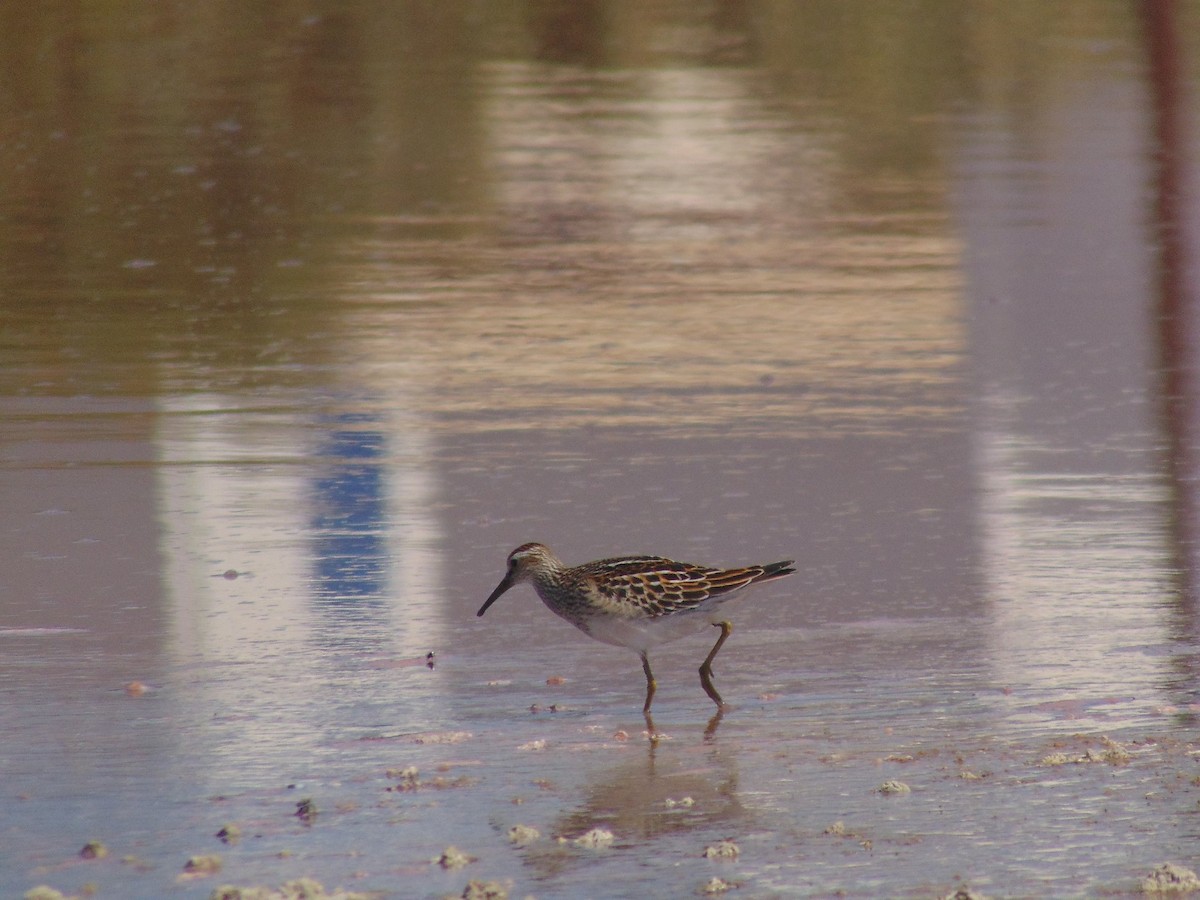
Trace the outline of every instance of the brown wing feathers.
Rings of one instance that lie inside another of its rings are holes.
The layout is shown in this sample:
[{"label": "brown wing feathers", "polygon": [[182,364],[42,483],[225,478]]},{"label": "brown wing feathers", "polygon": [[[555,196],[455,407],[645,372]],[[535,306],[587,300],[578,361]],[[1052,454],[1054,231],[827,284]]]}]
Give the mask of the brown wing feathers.
[{"label": "brown wing feathers", "polygon": [[754,583],[780,578],[795,572],[791,561],[723,570],[682,563],[657,557],[634,557],[634,558],[603,560],[589,566],[588,576],[598,590],[616,599],[632,600],[655,616],[697,607],[710,597],[734,591]]}]

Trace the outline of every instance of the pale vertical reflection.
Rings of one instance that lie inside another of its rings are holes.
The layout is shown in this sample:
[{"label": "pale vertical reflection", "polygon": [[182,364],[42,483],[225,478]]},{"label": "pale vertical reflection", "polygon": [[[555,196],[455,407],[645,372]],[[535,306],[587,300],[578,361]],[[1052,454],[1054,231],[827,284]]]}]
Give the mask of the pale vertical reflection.
[{"label": "pale vertical reflection", "polygon": [[[336,354],[343,360],[343,382],[370,385],[372,400],[360,407],[386,439],[381,497],[386,503],[385,519],[387,572],[384,593],[390,614],[388,629],[395,652],[406,655],[427,653],[445,646],[444,585],[441,554],[442,530],[436,513],[439,491],[436,463],[437,446],[431,422],[438,409],[436,393],[439,357],[422,353],[407,335],[407,323],[403,321],[404,304],[383,303],[345,306],[342,321],[344,333],[353,336]],[[347,268],[346,290],[358,300],[365,297],[357,267]]]},{"label": "pale vertical reflection", "polygon": [[[432,513],[434,488],[427,434],[403,402],[404,384],[381,385],[394,390],[386,404],[292,392],[177,396],[164,399],[156,435],[165,591],[172,624],[166,653],[187,683],[190,666],[203,664],[211,676],[187,684],[186,699],[193,709],[239,710],[252,695],[260,714],[237,722],[238,742],[265,736],[275,716],[261,710],[309,709],[318,725],[337,720],[336,704],[370,701],[357,695],[355,667],[389,664],[443,647],[436,526]],[[380,721],[411,722],[436,688],[436,679],[407,679],[404,689],[379,700],[390,709]]]},{"label": "pale vertical reflection", "polygon": [[390,511],[389,544],[393,559],[388,586],[392,612],[392,636],[398,651],[407,654],[435,651],[445,646],[444,588],[441,554],[442,536],[435,510],[438,491],[435,464],[435,448],[428,427],[409,404],[409,393],[418,382],[411,372],[393,372],[401,378],[400,383],[384,384],[390,399],[385,419],[393,447],[386,490]]},{"label": "pale vertical reflection", "polygon": [[1145,653],[1164,639],[1161,606],[1164,553],[1161,520],[1165,489],[1154,472],[1054,472],[1043,462],[1069,449],[1035,445],[1036,437],[1023,433],[1015,413],[1023,400],[999,387],[983,401],[976,431],[977,469],[981,484],[980,510],[981,562],[990,612],[990,655],[998,684],[1013,689],[1012,704],[1018,709],[1056,698],[1071,702],[1063,709],[1071,715],[1084,715],[1089,705],[1101,712],[1106,704],[1148,701],[1146,686],[1154,683],[1159,665]]},{"label": "pale vertical reflection", "polygon": [[[304,447],[281,443],[275,432],[296,434],[295,413],[270,416],[239,396],[194,394],[163,397],[155,437],[159,463],[159,513],[166,599],[174,623],[167,656],[180,665],[204,662],[247,663],[261,658],[263,643],[282,640],[293,645],[307,643],[311,629],[306,582],[308,567],[302,535],[306,532],[305,469],[294,465],[304,457]],[[220,690],[220,682],[206,682],[202,689]]]},{"label": "pale vertical reflection", "polygon": [[1146,246],[1140,222],[1145,171],[1138,165],[1141,98],[1105,59],[1095,59],[1085,77],[1062,84],[1038,122],[999,116],[973,131],[974,146],[963,148],[959,208],[967,238],[966,263],[972,308],[972,354],[977,376],[974,435],[979,486],[981,574],[991,614],[987,629],[997,683],[1012,688],[1011,706],[1016,715],[1110,720],[1120,715],[1147,714],[1168,699],[1169,597],[1165,486],[1160,475],[1153,412],[1152,328]]},{"label": "pale vertical reflection", "polygon": [[[662,260],[666,264],[710,264],[710,259],[688,256],[688,247],[720,240],[723,251],[744,252],[752,246],[767,250],[817,231],[836,194],[828,183],[833,154],[811,130],[795,127],[764,104],[753,74],[739,70],[676,69],[584,75],[575,70],[511,64],[493,67],[489,127],[493,144],[507,174],[497,198],[523,231],[559,240],[639,242],[676,242],[680,255]],[[763,287],[779,287],[781,272],[759,271],[766,284],[743,281],[730,286],[751,295]],[[589,89],[585,100],[580,100],[580,83]]]},{"label": "pale vertical reflection", "polygon": [[629,192],[623,199],[636,238],[668,227],[679,236],[695,239],[728,237],[730,217],[744,217],[741,238],[763,238],[764,223],[789,222],[791,239],[814,228],[812,222],[788,207],[798,200],[812,210],[827,209],[835,197],[826,182],[831,156],[814,132],[787,128],[785,121],[763,109],[745,73],[689,68],[642,72],[640,86],[645,90],[644,122],[631,121],[626,129],[611,128],[596,136],[611,160],[611,188]]}]

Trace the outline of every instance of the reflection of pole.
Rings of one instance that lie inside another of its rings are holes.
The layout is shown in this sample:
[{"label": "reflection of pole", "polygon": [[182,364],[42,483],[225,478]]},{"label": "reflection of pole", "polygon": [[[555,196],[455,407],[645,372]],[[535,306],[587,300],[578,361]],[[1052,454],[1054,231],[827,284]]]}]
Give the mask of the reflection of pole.
[{"label": "reflection of pole", "polygon": [[1148,54],[1148,75],[1153,118],[1152,150],[1154,203],[1150,218],[1157,255],[1158,329],[1160,357],[1163,426],[1168,444],[1167,466],[1173,505],[1172,539],[1180,582],[1181,609],[1192,629],[1197,611],[1197,577],[1191,551],[1198,534],[1197,507],[1199,469],[1194,458],[1197,430],[1193,417],[1195,391],[1190,339],[1191,311],[1187,298],[1182,204],[1183,190],[1183,152],[1181,110],[1180,54],[1175,17],[1175,0],[1145,0],[1137,5],[1142,15]]}]

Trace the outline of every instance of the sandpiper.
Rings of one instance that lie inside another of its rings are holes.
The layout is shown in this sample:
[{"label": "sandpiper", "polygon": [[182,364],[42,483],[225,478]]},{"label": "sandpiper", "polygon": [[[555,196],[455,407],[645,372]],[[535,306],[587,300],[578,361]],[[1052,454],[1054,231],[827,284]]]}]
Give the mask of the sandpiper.
[{"label": "sandpiper", "polygon": [[564,564],[542,543],[525,543],[508,554],[506,575],[476,613],[481,617],[500,596],[518,583],[529,580],[546,607],[596,640],[638,651],[648,686],[643,711],[648,716],[656,688],[647,653],[650,648],[693,632],[706,623],[720,628],[720,635],[699,669],[702,686],[721,711],[726,706],[712,683],[712,662],[734,628],[721,607],[744,588],[794,574],[793,560],[729,569],[707,567],[654,556],[613,557],[571,567]]}]

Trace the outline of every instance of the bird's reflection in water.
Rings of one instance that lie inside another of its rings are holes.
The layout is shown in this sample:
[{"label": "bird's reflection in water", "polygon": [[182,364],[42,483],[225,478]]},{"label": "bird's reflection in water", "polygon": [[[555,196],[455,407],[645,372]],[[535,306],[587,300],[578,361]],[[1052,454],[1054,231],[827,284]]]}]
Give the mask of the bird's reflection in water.
[{"label": "bird's reflection in water", "polygon": [[[704,741],[709,742],[715,739],[716,733],[724,715],[725,707],[721,707],[709,720],[704,731]],[[651,745],[651,752],[656,747],[662,735],[656,727],[649,711],[643,711],[647,727],[646,733]]]},{"label": "bird's reflection in water", "polygon": [[588,859],[572,841],[597,828],[613,833],[613,847],[664,839],[696,830],[710,830],[716,825],[737,824],[728,831],[744,830],[748,815],[739,798],[737,773],[733,754],[713,740],[723,714],[719,712],[708,721],[701,742],[691,734],[663,734],[646,714],[648,740],[643,751],[629,746],[620,753],[636,757],[608,770],[597,773],[577,808],[564,812],[547,827],[546,839],[524,849],[524,860],[539,879],[553,878]]}]

